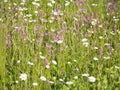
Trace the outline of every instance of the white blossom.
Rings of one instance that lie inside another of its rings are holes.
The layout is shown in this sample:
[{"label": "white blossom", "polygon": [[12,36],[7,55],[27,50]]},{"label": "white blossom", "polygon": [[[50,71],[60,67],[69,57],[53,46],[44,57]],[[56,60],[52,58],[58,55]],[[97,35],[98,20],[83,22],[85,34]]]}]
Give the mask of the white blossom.
[{"label": "white blossom", "polygon": [[52,11],[52,14],[56,16],[59,15],[59,12],[55,11]]},{"label": "white blossom", "polygon": [[34,11],[35,14],[38,14],[38,11]]},{"label": "white blossom", "polygon": [[68,62],[68,64],[71,64],[71,62]]},{"label": "white blossom", "polygon": [[48,3],[46,4],[50,7],[54,6],[50,3]]},{"label": "white blossom", "polygon": [[75,21],[77,21],[79,20],[75,17],[73,17]]},{"label": "white blossom", "polygon": [[78,79],[78,76],[74,76],[74,79]]},{"label": "white blossom", "polygon": [[92,6],[97,6],[97,4],[93,3]]},{"label": "white blossom", "polygon": [[70,4],[70,2],[68,1],[66,1],[65,6],[71,5]]},{"label": "white blossom", "polygon": [[106,60],[111,59],[109,58],[111,57],[107,56],[102,57]]},{"label": "white blossom", "polygon": [[59,79],[59,81],[64,82],[64,80],[63,79]]},{"label": "white blossom", "polygon": [[28,80],[27,79],[27,74],[23,73],[22,75],[21,73],[19,78],[24,81]]},{"label": "white blossom", "polygon": [[99,39],[103,39],[103,37],[101,36],[99,36]]},{"label": "white blossom", "polygon": [[98,49],[98,47],[94,47],[94,49]]},{"label": "white blossom", "polygon": [[74,62],[77,62],[77,60],[74,60]]},{"label": "white blossom", "polygon": [[106,46],[107,46],[111,45],[108,43],[103,44]]},{"label": "white blossom", "polygon": [[47,57],[41,56],[40,57],[41,59],[45,59]]},{"label": "white blossom", "polygon": [[110,33],[111,35],[115,35],[115,34],[112,30]]},{"label": "white blossom", "polygon": [[8,2],[8,0],[4,0],[4,2]]},{"label": "white blossom", "polygon": [[87,38],[83,38],[82,41],[83,42],[87,42],[89,40]]},{"label": "white blossom", "polygon": [[94,57],[93,60],[98,61],[96,60],[100,60],[96,57]]},{"label": "white blossom", "polygon": [[120,67],[116,66],[115,65],[115,69],[120,69]]},{"label": "white blossom", "polygon": [[35,64],[31,62],[29,61],[28,60],[28,64],[32,66]]},{"label": "white blossom", "polygon": [[54,82],[52,81],[47,81],[51,84],[54,84]]},{"label": "white blossom", "polygon": [[93,19],[91,23],[94,27],[97,23],[97,19]]},{"label": "white blossom", "polygon": [[51,0],[51,3],[54,4],[55,4],[55,0]]},{"label": "white blossom", "polygon": [[59,44],[63,43],[63,40],[58,40],[57,43]]},{"label": "white blossom", "polygon": [[40,4],[36,2],[32,2],[32,4],[38,7],[40,6]]},{"label": "white blossom", "polygon": [[18,80],[16,80],[15,83],[18,83]]},{"label": "white blossom", "polygon": [[89,82],[95,82],[96,80],[97,79],[93,76],[90,76],[89,78],[88,76]]},{"label": "white blossom", "polygon": [[50,65],[46,65],[47,70],[49,67],[50,69]]},{"label": "white blossom", "polygon": [[39,78],[43,81],[46,81],[47,80],[46,77],[42,76]]},{"label": "white blossom", "polygon": [[66,84],[68,85],[72,85],[74,83],[71,81],[67,81]]},{"label": "white blossom", "polygon": [[22,60],[18,60],[17,63],[20,63],[21,61]]},{"label": "white blossom", "polygon": [[89,43],[87,42],[83,42],[83,45],[86,47],[88,47]]},{"label": "white blossom", "polygon": [[52,60],[52,63],[55,65],[57,65],[57,62],[54,60]]},{"label": "white blossom", "polygon": [[84,38],[82,40],[84,46],[87,47],[88,47],[89,43],[88,44],[88,39]]},{"label": "white blossom", "polygon": [[88,73],[84,73],[84,74],[81,75],[87,77],[90,75]]},{"label": "white blossom", "polygon": [[34,86],[38,86],[38,83],[37,82],[33,82],[32,85]]}]

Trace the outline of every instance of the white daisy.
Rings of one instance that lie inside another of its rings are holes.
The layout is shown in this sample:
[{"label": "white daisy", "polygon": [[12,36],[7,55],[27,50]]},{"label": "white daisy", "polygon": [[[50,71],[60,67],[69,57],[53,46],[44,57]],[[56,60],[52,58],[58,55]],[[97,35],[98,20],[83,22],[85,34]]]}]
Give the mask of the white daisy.
[{"label": "white daisy", "polygon": [[18,80],[16,80],[15,83],[18,83]]},{"label": "white daisy", "polygon": [[70,4],[70,2],[68,1],[66,1],[65,6],[71,5]]},{"label": "white daisy", "polygon": [[57,62],[54,60],[52,60],[52,63],[55,65],[57,65]]},{"label": "white daisy", "polygon": [[109,58],[111,57],[107,56],[102,57],[106,60],[111,59]]},{"label": "white daisy", "polygon": [[83,37],[82,42],[87,42],[89,40],[85,38],[84,39]]},{"label": "white daisy", "polygon": [[21,61],[22,60],[18,60],[17,63],[20,63]]},{"label": "white daisy", "polygon": [[71,62],[68,62],[68,64],[71,64]]},{"label": "white daisy", "polygon": [[54,6],[50,3],[48,3],[46,4],[50,7]]},{"label": "white daisy", "polygon": [[46,81],[47,80],[46,77],[42,76],[39,78],[43,81]]},{"label": "white daisy", "polygon": [[84,73],[84,74],[81,75],[87,77],[90,75],[88,73]]},{"label": "white daisy", "polygon": [[120,67],[116,66],[115,65],[115,69],[120,69]]},{"label": "white daisy", "polygon": [[74,60],[74,62],[77,62],[77,60]]},{"label": "white daisy", "polygon": [[103,36],[99,36],[99,39],[103,39]]},{"label": "white daisy", "polygon": [[74,76],[74,79],[78,79],[78,76]]},{"label": "white daisy", "polygon": [[97,4],[93,3],[92,6],[97,6]]},{"label": "white daisy", "polygon": [[103,44],[106,46],[107,46],[111,45],[108,43]]},{"label": "white daisy", "polygon": [[63,79],[59,79],[59,81],[64,82],[64,80]]},{"label": "white daisy", "polygon": [[46,68],[49,69],[50,67],[49,63],[47,66],[46,64]]},{"label": "white daisy", "polygon": [[83,45],[86,47],[88,47],[89,43],[87,42],[83,42]]},{"label": "white daisy", "polygon": [[97,50],[98,48],[99,47],[95,47],[93,48]]},{"label": "white daisy", "polygon": [[51,0],[51,3],[55,4],[55,1],[53,0]]},{"label": "white daisy", "polygon": [[67,81],[66,84],[68,85],[72,85],[74,83],[71,81]]},{"label": "white daisy", "polygon": [[96,60],[100,60],[96,57],[94,57],[93,60],[98,61]]},{"label": "white daisy", "polygon": [[32,66],[35,64],[31,62],[29,61],[28,60],[28,64]]},{"label": "white daisy", "polygon": [[54,84],[54,82],[52,81],[47,81],[51,84]]},{"label": "white daisy", "polygon": [[97,19],[93,19],[91,23],[93,26],[97,24]]},{"label": "white daisy", "polygon": [[58,40],[57,43],[59,44],[63,43],[63,40]]},{"label": "white daisy", "polygon": [[4,2],[8,2],[8,0],[4,0]]},{"label": "white daisy", "polygon": [[89,82],[95,82],[96,80],[97,79],[93,76],[90,76],[89,78],[88,76]]},{"label": "white daisy", "polygon": [[38,83],[37,82],[33,82],[32,85],[34,86],[38,86]]},{"label": "white daisy", "polygon": [[19,78],[24,81],[28,80],[27,79],[27,74],[23,73],[22,75],[21,73]]},{"label": "white daisy", "polygon": [[47,57],[41,56],[40,57],[41,59],[45,59]]}]

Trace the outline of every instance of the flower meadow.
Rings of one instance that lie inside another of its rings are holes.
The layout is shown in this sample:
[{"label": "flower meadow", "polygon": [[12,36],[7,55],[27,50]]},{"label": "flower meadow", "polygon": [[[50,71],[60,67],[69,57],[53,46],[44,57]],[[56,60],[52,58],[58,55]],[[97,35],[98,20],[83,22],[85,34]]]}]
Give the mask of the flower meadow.
[{"label": "flower meadow", "polygon": [[120,0],[0,0],[0,90],[120,90]]}]

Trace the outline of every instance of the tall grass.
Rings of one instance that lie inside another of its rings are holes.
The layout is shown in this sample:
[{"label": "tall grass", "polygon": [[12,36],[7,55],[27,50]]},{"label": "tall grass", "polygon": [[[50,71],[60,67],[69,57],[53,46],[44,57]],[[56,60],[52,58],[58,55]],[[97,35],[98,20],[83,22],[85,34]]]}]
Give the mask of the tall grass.
[{"label": "tall grass", "polygon": [[69,1],[61,0],[17,0],[4,0],[0,2],[0,38],[0,74],[1,90],[35,90],[120,90],[120,29],[120,10],[120,1],[104,0],[67,0]]}]

